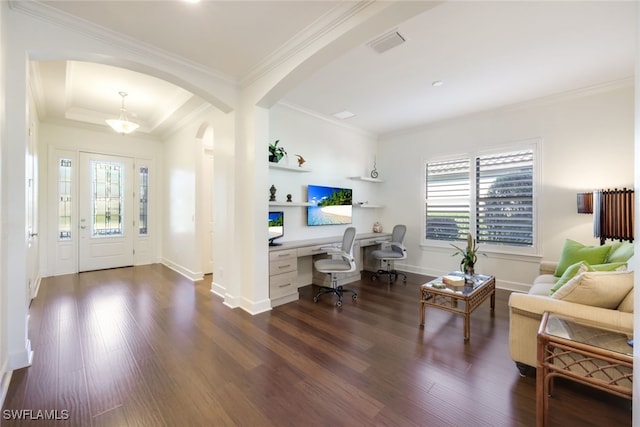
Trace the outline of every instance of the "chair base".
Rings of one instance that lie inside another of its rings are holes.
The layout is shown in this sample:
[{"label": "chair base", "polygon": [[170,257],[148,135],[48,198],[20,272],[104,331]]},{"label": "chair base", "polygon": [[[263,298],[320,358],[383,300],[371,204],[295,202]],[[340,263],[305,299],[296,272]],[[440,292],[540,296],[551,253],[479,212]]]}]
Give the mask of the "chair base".
[{"label": "chair base", "polygon": [[398,276],[402,276],[403,283],[407,282],[407,275],[394,269],[388,270],[379,269],[372,277],[372,280],[376,280],[382,275],[388,275],[388,281],[390,284],[391,280],[391,276],[394,276],[394,281],[398,280]]},{"label": "chair base", "polygon": [[317,303],[319,300],[321,295],[326,294],[335,294],[338,296],[338,300],[336,303],[336,307],[341,307],[343,303],[343,293],[352,293],[352,300],[357,300],[357,294],[354,290],[346,289],[341,286],[334,287],[320,286],[318,292],[313,299],[314,303]]}]

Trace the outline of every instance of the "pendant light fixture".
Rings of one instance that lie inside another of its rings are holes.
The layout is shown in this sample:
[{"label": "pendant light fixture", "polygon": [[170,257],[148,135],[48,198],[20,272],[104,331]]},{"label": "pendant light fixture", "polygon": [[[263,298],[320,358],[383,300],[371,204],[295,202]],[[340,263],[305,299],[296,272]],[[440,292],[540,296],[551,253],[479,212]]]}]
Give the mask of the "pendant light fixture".
[{"label": "pendant light fixture", "polygon": [[122,105],[120,109],[120,113],[118,119],[110,119],[105,122],[114,130],[123,135],[128,134],[136,130],[140,126],[135,123],[128,120],[127,113],[124,104],[125,97],[129,94],[122,91],[118,93],[122,98]]}]

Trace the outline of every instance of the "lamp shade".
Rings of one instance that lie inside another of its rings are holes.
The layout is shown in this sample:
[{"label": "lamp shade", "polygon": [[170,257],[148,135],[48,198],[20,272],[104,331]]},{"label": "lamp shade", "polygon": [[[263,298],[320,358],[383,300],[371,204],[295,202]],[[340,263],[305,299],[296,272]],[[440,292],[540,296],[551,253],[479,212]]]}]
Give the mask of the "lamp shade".
[{"label": "lamp shade", "polygon": [[111,119],[105,120],[108,125],[115,131],[123,135],[128,134],[136,130],[140,126],[135,123],[128,120],[127,114],[127,110],[125,109],[124,102],[125,98],[128,94],[122,91],[118,93],[122,98],[122,102],[118,119]]}]

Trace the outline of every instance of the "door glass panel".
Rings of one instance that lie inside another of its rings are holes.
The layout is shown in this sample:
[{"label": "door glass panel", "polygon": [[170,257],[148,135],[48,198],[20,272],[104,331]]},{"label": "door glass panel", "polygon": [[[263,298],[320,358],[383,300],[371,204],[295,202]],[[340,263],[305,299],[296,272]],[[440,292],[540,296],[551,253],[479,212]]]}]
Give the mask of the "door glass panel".
[{"label": "door glass panel", "polygon": [[142,166],[139,170],[140,174],[139,179],[140,184],[139,193],[140,198],[139,203],[139,210],[140,214],[139,223],[139,235],[148,235],[148,166]]},{"label": "door glass panel", "polygon": [[63,159],[59,159],[58,178],[58,236],[59,240],[67,240],[71,239],[71,160],[62,158]]},{"label": "door glass panel", "polygon": [[92,237],[109,236],[123,236],[123,164],[101,161],[92,160],[91,164],[92,178]]}]

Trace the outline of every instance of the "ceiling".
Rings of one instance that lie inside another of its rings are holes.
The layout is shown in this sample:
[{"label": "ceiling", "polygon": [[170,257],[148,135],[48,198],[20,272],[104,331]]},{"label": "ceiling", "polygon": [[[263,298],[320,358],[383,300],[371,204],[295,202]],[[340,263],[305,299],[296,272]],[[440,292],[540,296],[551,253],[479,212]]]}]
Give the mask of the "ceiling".
[{"label": "ceiling", "polygon": [[[627,80],[634,75],[636,28],[636,2],[589,1],[581,2],[456,2],[437,5],[388,30],[399,32],[406,42],[380,54],[366,43],[335,59],[315,72],[284,96],[283,102],[327,117],[347,109],[356,115],[343,123],[376,134],[386,134],[432,122],[556,94]],[[288,42],[347,2],[343,1],[205,1],[194,5],[179,1],[46,1],[37,3],[44,13],[60,16],[69,14],[154,49],[159,49],[209,69],[230,81],[241,82]],[[132,120],[141,123],[140,132],[160,136],[205,106],[206,102],[185,90],[158,79],[130,71],[98,64],[71,62],[37,62],[32,69],[39,89],[36,101],[42,120],[69,120],[103,126],[105,118],[116,118],[120,105],[119,91],[127,91],[126,107]],[[442,86],[432,86],[433,81],[442,81]]]}]

